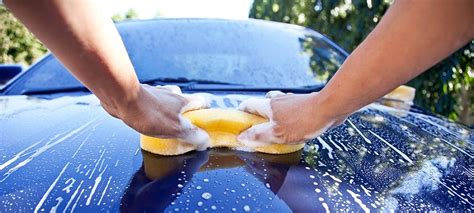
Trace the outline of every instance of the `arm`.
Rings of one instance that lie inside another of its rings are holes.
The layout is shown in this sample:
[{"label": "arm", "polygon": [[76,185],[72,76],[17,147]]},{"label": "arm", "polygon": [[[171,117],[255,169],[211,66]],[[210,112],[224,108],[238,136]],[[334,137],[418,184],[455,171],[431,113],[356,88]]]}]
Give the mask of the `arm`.
[{"label": "arm", "polygon": [[205,133],[182,119],[180,113],[182,109],[200,108],[206,105],[205,100],[193,98],[186,98],[167,89],[158,89],[145,85],[140,85],[123,43],[111,19],[101,12],[93,0],[5,0],[5,4],[51,51],[67,68],[79,80],[99,98],[104,109],[112,115],[121,119],[128,125],[140,132],[147,135],[153,136],[187,138],[191,137],[190,142],[201,143],[206,139]]},{"label": "arm", "polygon": [[341,115],[348,114],[370,103],[420,74],[467,43],[474,38],[474,14],[472,10],[474,6],[474,1],[466,0],[442,1],[444,0],[422,1],[396,0],[384,16],[382,20],[363,42],[358,46],[323,90],[320,95],[334,111],[339,111]]},{"label": "arm", "polygon": [[[340,123],[353,112],[381,97],[395,88],[418,75],[474,38],[474,14],[472,10],[474,6],[474,1],[468,0],[456,0],[447,2],[442,0],[423,1],[396,0],[384,16],[378,25],[347,59],[335,75],[321,92],[303,95],[278,95],[266,104],[261,101],[251,100],[242,104],[241,108],[247,111],[257,113],[271,118],[272,122],[266,125],[256,126],[241,134],[239,138],[242,142],[269,141],[275,143],[298,143],[321,134],[329,128]],[[297,126],[302,128],[293,128]]]}]

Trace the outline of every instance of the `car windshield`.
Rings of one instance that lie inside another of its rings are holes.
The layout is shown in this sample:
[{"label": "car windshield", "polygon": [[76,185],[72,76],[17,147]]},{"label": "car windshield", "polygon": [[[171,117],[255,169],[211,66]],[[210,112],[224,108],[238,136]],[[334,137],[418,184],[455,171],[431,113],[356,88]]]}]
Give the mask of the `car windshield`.
[{"label": "car windshield", "polygon": [[[149,82],[155,79],[197,79],[201,81],[220,82],[251,87],[301,87],[324,84],[328,79],[339,67],[346,57],[346,53],[331,43],[326,38],[311,30],[290,25],[259,21],[187,20],[162,20],[134,21],[117,24],[118,28],[138,76],[141,82]],[[55,57],[51,55],[44,59],[23,76],[19,85],[15,85],[13,89],[22,93],[34,91],[74,88],[83,87],[80,83],[70,75]]]}]

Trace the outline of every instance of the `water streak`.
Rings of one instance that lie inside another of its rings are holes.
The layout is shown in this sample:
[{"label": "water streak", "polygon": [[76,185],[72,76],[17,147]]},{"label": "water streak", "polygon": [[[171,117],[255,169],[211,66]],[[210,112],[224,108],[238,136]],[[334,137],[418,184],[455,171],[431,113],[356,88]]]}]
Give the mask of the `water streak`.
[{"label": "water streak", "polygon": [[86,202],[86,205],[90,205],[90,203],[95,192],[102,179],[102,175],[103,175],[107,168],[107,165],[105,168],[99,175],[95,180],[95,182],[90,194]]},{"label": "water streak", "polygon": [[366,213],[370,212],[370,209],[359,199],[360,195],[350,190],[346,190],[353,198],[355,202],[359,204],[359,205],[364,211]]},{"label": "water streak", "polygon": [[[36,157],[47,151],[53,147],[61,143],[80,132],[88,126],[95,120],[92,120],[81,126],[75,129],[67,134],[56,140],[52,139],[43,146],[36,150],[33,154],[23,161],[19,163],[14,167],[9,170],[3,175],[4,177],[0,182],[4,182],[10,175],[22,167],[26,165],[30,162]],[[58,134],[53,138],[57,138],[57,137],[62,134]]]},{"label": "water streak", "polygon": [[76,189],[71,197],[68,202],[66,206],[63,211],[63,213],[67,213],[66,212],[67,209],[75,198],[77,194],[78,193],[80,188],[81,188],[82,184],[84,181],[82,180],[79,185]]},{"label": "water streak", "polygon": [[394,146],[378,135],[370,130],[368,131],[380,140],[382,141],[395,151],[411,164],[413,164],[413,162],[409,157]]},{"label": "water streak", "polygon": [[41,207],[53,189],[67,168],[69,164],[69,161],[63,168],[59,174],[50,186],[46,192],[40,200],[37,205],[34,211],[36,213]]},{"label": "water streak", "polygon": [[328,155],[330,159],[333,159],[333,155],[332,154],[333,148],[326,143],[321,137],[317,137],[317,140],[322,144],[322,148],[325,149],[329,150],[328,151]]},{"label": "water streak", "polygon": [[371,141],[363,134],[362,133],[349,119],[347,119],[348,123],[352,126],[357,133],[362,136],[362,137],[367,143],[371,144]]},{"label": "water streak", "polygon": [[100,204],[107,190],[109,185],[112,178],[112,176],[110,176],[106,185],[103,191],[102,192],[101,196],[97,204],[97,205],[101,205]]}]

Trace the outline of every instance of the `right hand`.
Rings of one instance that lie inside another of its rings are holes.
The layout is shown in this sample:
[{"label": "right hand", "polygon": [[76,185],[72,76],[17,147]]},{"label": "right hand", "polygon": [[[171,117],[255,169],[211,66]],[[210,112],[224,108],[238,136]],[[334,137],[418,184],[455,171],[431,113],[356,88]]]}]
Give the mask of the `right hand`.
[{"label": "right hand", "polygon": [[200,146],[204,146],[209,142],[209,137],[207,133],[201,129],[195,126],[188,120],[180,115],[184,112],[197,109],[206,108],[209,106],[209,102],[205,97],[196,95],[182,94],[180,88],[176,86],[159,86],[155,87],[143,84],[141,84],[138,94],[134,100],[130,102],[121,104],[119,108],[115,108],[107,105],[103,102],[100,102],[106,111],[113,116],[120,119],[129,126],[142,134],[154,137],[167,138],[176,138],[184,142]]},{"label": "right hand", "polygon": [[268,119],[268,122],[253,126],[241,133],[238,137],[239,141],[249,147],[256,147],[269,144],[301,144],[320,135],[329,129],[338,125],[344,121],[349,115],[344,114],[340,115],[334,112],[331,108],[327,107],[326,103],[317,92],[306,94],[287,94],[277,91],[272,91],[267,94],[265,98],[250,98],[244,101],[240,104],[239,109],[246,112],[259,115]]}]

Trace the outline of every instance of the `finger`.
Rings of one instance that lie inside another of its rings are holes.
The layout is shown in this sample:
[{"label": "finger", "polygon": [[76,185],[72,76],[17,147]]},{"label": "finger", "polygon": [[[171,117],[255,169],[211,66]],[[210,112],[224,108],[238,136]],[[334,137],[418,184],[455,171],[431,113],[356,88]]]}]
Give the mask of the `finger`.
[{"label": "finger", "polygon": [[199,128],[194,125],[187,119],[181,116],[180,117],[180,123],[182,127],[183,125],[183,130],[179,136],[178,137],[179,140],[187,143],[195,145],[197,148],[197,150],[205,150],[208,146],[209,148],[210,142],[209,135],[203,130]]},{"label": "finger", "polygon": [[189,94],[182,94],[181,96],[185,98],[187,100],[187,104],[181,109],[181,113],[187,112],[188,111],[200,109],[205,108],[209,108],[210,104],[210,100],[206,97],[201,95]]},{"label": "finger", "polygon": [[248,98],[250,99],[245,100],[239,105],[238,109],[242,111],[248,112],[253,114],[257,114],[263,117],[265,117],[269,119],[272,119],[272,111],[270,102],[271,104],[271,99],[265,98],[266,99],[258,98]]},{"label": "finger", "polygon": [[165,85],[161,86],[157,85],[159,86],[154,86],[158,89],[160,89],[168,91],[175,94],[181,95],[182,93],[181,88],[176,85]]},{"label": "finger", "polygon": [[272,122],[266,122],[268,123],[264,123],[256,125],[248,129],[240,134],[237,138],[238,141],[248,147],[249,147],[253,148],[270,144],[275,143],[283,143],[282,139],[279,138],[275,136],[274,131],[274,123]]},{"label": "finger", "polygon": [[272,98],[286,95],[286,94],[282,92],[277,90],[272,90],[274,91],[269,91],[265,96],[265,98]]}]

